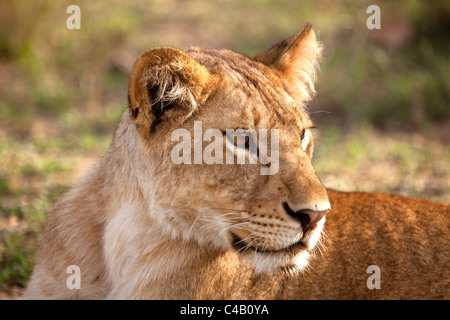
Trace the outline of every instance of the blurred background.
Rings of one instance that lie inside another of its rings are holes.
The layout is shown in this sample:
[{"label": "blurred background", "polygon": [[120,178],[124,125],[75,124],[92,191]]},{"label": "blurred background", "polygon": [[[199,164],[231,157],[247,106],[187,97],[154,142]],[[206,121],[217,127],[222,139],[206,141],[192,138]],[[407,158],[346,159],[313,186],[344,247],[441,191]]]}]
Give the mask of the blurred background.
[{"label": "blurred background", "polygon": [[[315,155],[313,161],[319,176],[327,187],[348,191],[354,190],[388,192],[450,203],[450,2],[445,0],[351,1],[234,0],[220,1],[197,0],[191,1],[174,0],[90,1],[0,0],[0,299],[19,298],[33,267],[33,259],[48,211],[58,197],[97,161],[106,151],[126,104],[128,80],[134,61],[142,51],[155,46],[227,48],[252,56],[299,31],[309,21],[318,33],[325,49],[317,84],[317,95],[308,108],[317,126]],[[366,8],[373,3],[381,8],[381,30],[368,30]],[[65,9],[74,3],[81,8],[81,30],[69,30],[65,24],[70,15]]]}]

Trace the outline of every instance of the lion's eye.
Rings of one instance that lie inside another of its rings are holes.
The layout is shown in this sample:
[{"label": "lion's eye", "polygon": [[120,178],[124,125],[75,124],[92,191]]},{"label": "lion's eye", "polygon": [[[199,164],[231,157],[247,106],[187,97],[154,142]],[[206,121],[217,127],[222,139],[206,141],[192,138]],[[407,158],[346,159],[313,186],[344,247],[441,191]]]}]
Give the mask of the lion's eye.
[{"label": "lion's eye", "polygon": [[243,147],[246,149],[250,148],[249,147],[250,136],[242,129],[237,129],[240,131],[237,131],[236,135],[234,138],[234,145],[237,147]]},{"label": "lion's eye", "polygon": [[302,144],[303,143],[306,137],[306,129],[303,129],[301,133],[301,137],[300,135],[301,139]]},{"label": "lion's eye", "polygon": [[251,142],[250,140],[251,140],[253,136],[251,130],[247,129],[239,128],[235,128],[237,129],[226,129],[226,131],[222,131],[227,140],[235,147],[238,148],[249,150]]},{"label": "lion's eye", "polygon": [[302,147],[305,151],[309,143],[309,134],[310,134],[308,129],[303,129],[300,136],[301,140]]}]

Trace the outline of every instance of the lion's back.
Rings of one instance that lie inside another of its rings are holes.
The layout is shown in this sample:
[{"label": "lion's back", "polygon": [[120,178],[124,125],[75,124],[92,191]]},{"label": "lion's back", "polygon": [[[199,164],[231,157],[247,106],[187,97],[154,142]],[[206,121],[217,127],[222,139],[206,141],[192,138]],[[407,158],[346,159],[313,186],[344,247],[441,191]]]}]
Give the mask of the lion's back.
[{"label": "lion's back", "polygon": [[[450,205],[421,199],[377,193],[353,192],[340,192],[328,190],[332,209],[327,215],[326,230],[328,239],[324,242],[325,250],[323,258],[319,253],[302,279],[302,287],[308,290],[298,290],[297,297],[314,298],[355,299],[449,299],[450,286]],[[381,289],[369,288],[374,282],[378,281]]]}]

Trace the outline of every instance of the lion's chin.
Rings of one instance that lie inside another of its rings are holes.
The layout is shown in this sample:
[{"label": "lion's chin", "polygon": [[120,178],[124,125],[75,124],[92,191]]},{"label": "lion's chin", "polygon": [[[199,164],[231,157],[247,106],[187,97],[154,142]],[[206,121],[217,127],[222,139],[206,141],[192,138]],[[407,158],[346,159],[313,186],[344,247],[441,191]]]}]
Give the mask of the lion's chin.
[{"label": "lion's chin", "polygon": [[243,241],[234,234],[231,234],[232,239],[232,245],[236,252],[245,258],[255,269],[255,273],[272,273],[282,271],[288,274],[293,275],[303,271],[308,264],[311,250],[314,248],[321,235],[323,228],[323,223],[305,235],[301,240],[285,248],[278,250],[265,250],[254,247],[243,245]]},{"label": "lion's chin", "polygon": [[310,255],[309,251],[312,249],[311,244],[306,244],[302,242],[299,242],[285,249],[272,251],[268,250],[263,251],[251,248],[243,251],[238,249],[237,252],[240,255],[254,267],[256,273],[275,273],[281,271],[291,275],[294,275],[304,270],[308,263]]},{"label": "lion's chin", "polygon": [[290,254],[283,252],[275,252],[265,253],[255,252],[249,253],[244,255],[245,259],[254,267],[256,273],[273,273],[281,271],[291,275],[294,275],[298,273],[303,271],[308,264],[310,253],[306,250],[297,252],[296,254]]}]

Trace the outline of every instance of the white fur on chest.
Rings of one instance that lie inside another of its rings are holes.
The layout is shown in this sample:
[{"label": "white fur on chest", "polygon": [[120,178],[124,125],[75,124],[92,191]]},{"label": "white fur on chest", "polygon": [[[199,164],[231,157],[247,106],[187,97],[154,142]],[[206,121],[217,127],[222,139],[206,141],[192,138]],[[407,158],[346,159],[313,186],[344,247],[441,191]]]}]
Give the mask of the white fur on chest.
[{"label": "white fur on chest", "polygon": [[117,212],[110,222],[106,225],[104,235],[104,252],[107,272],[112,285],[112,290],[107,298],[130,298],[137,287],[142,285],[142,281],[154,281],[163,276],[164,272],[168,270],[168,264],[164,256],[154,254],[154,251],[160,249],[164,244],[164,237],[157,237],[160,233],[157,226],[145,215],[144,210],[134,203],[130,203],[121,207]]}]

